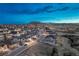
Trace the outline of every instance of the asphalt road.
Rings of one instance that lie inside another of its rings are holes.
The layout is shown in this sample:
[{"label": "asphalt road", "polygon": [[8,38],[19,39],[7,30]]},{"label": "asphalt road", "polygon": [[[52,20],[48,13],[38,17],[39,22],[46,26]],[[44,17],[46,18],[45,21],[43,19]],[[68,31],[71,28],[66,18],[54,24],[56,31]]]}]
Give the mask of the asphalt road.
[{"label": "asphalt road", "polygon": [[8,53],[7,56],[16,56],[22,52],[26,49],[27,49],[27,46],[19,46],[21,47],[17,48],[14,50]]}]

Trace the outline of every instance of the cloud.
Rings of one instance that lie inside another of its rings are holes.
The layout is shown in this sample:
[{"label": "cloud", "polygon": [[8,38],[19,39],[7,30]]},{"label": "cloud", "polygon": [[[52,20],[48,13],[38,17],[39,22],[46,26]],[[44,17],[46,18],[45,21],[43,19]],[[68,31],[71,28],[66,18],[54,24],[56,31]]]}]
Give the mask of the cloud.
[{"label": "cloud", "polygon": [[[31,14],[29,15],[34,14],[46,13],[50,13],[60,11],[58,12],[63,11],[70,10],[74,9],[72,10],[78,9],[79,9],[79,8],[74,8],[67,6],[69,5],[61,4],[57,4],[57,6],[55,8],[52,3],[52,5],[48,5],[48,3],[46,6],[37,8],[34,10],[30,7],[29,8],[25,7],[21,8],[19,6],[19,10],[18,8],[14,8],[13,10],[10,9],[2,10],[3,12],[13,14]],[[64,5],[62,6],[58,7],[60,6],[58,5]],[[27,5],[27,4],[26,3],[26,5]],[[39,3],[39,5],[40,5],[40,4]],[[34,6],[34,8],[35,8],[35,7]],[[30,10],[30,8],[31,8],[31,9]]]},{"label": "cloud", "polygon": [[36,9],[36,10],[27,9],[21,10],[17,10],[9,11],[9,13],[18,14],[34,14],[45,13],[49,13],[59,11],[64,11],[69,10],[69,7],[65,7],[57,8],[58,9],[54,8],[52,7],[54,6],[44,6],[46,7]]}]

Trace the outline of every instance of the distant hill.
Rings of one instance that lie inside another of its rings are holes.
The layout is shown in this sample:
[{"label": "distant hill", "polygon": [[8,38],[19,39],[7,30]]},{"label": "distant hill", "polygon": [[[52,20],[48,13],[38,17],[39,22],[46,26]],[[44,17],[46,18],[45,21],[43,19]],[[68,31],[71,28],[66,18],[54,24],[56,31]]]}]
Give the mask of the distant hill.
[{"label": "distant hill", "polygon": [[38,21],[33,21],[28,23],[29,24],[46,24]]}]

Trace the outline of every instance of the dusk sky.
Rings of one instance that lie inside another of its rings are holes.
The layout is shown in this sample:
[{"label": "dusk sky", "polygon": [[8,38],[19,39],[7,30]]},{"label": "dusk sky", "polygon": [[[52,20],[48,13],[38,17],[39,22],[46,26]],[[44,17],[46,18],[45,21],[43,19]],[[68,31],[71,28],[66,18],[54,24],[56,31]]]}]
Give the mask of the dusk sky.
[{"label": "dusk sky", "polygon": [[11,3],[13,4],[9,3],[4,4],[6,3],[2,4],[4,3],[0,4],[0,24],[24,24],[34,21],[38,21],[48,23],[79,23],[79,4],[75,3],[36,3],[38,4],[34,3],[17,3],[15,4]]}]

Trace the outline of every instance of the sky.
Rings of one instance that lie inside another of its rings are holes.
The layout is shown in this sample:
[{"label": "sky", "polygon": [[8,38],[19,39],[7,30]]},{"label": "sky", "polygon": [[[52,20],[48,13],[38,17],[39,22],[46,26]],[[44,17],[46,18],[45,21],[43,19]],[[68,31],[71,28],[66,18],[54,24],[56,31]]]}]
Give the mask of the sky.
[{"label": "sky", "polygon": [[0,24],[26,24],[33,21],[49,23],[79,23],[79,3],[0,3]]}]

